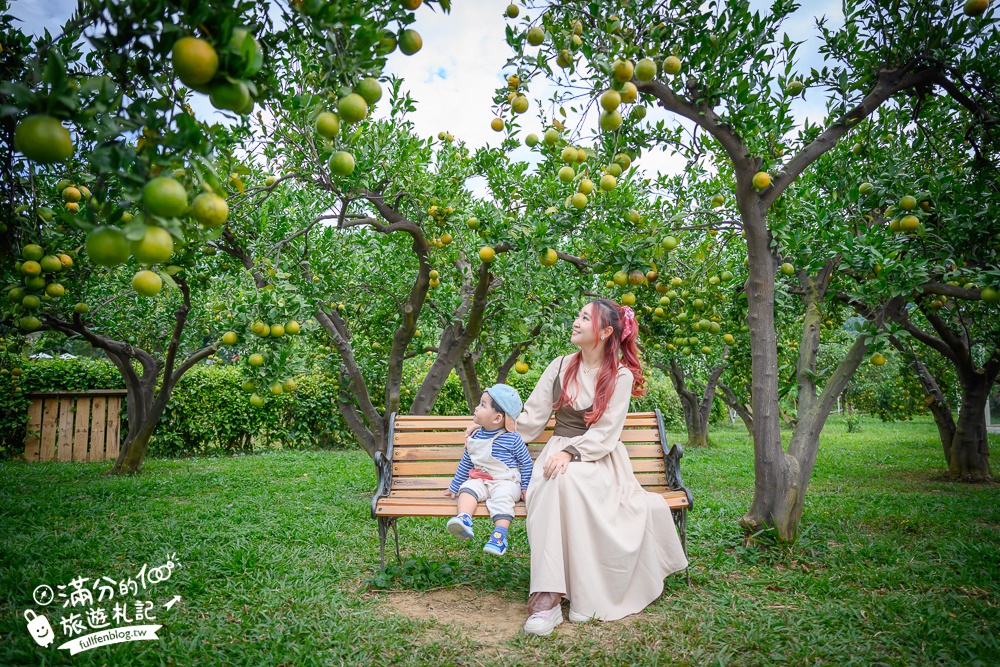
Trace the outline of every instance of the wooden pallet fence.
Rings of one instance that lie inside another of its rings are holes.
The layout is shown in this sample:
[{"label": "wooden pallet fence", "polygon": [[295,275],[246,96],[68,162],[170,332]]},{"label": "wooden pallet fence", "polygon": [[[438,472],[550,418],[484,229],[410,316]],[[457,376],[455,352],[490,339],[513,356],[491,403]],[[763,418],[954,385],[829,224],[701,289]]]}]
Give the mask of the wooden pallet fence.
[{"label": "wooden pallet fence", "polygon": [[28,420],[24,456],[29,462],[40,461],[83,462],[115,460],[119,454],[121,427],[121,409],[126,390],[90,390],[41,392],[29,394]]}]

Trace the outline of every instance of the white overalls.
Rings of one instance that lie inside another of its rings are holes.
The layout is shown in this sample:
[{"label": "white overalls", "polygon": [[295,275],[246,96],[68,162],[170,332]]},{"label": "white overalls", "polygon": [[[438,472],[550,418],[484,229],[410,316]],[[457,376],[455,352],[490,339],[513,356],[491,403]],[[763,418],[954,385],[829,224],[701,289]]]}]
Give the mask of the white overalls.
[{"label": "white overalls", "polygon": [[479,502],[486,501],[486,505],[491,517],[494,521],[503,519],[514,520],[514,506],[521,496],[521,477],[519,468],[511,468],[491,455],[493,442],[506,431],[502,431],[490,439],[478,439],[470,436],[466,440],[466,446],[474,471],[478,470],[492,476],[492,480],[475,478],[471,475],[460,487],[458,493],[466,492],[472,494]]}]

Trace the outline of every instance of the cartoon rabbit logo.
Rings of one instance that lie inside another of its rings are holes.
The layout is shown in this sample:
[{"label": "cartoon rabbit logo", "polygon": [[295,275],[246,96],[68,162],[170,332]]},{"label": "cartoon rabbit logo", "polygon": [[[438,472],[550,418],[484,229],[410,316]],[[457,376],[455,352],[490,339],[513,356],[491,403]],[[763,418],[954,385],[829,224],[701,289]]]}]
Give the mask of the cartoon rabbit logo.
[{"label": "cartoon rabbit logo", "polygon": [[46,616],[37,616],[33,610],[29,609],[24,612],[25,619],[28,623],[28,631],[39,646],[46,647],[54,641],[54,632]]}]

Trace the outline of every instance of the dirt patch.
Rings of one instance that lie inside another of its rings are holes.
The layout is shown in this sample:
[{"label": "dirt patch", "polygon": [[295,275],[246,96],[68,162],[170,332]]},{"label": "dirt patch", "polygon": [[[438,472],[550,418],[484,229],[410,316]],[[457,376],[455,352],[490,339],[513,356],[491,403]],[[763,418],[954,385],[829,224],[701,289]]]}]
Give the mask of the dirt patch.
[{"label": "dirt patch", "polygon": [[[418,592],[403,591],[386,593],[386,605],[391,612],[411,618],[434,621],[454,627],[472,641],[483,646],[498,647],[521,633],[528,615],[525,601],[511,600],[490,592],[461,588]],[[566,621],[556,629],[556,633],[563,635],[573,635],[577,626]],[[568,614],[568,603],[564,602],[564,614]]]}]

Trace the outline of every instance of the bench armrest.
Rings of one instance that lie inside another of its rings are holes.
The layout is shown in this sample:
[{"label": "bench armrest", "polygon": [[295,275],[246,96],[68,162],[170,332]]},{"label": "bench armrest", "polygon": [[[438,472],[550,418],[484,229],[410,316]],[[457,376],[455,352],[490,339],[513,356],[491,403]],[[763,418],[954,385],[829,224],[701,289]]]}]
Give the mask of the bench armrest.
[{"label": "bench armrest", "polygon": [[679,444],[674,444],[668,448],[666,441],[662,413],[657,407],[655,413],[657,418],[660,441],[664,459],[666,479],[671,490],[677,491],[682,490],[687,497],[689,508],[693,508],[693,498],[691,493],[683,484],[680,468],[680,460],[683,456],[683,447]]},{"label": "bench armrest", "polygon": [[378,518],[376,508],[379,499],[389,496],[392,480],[392,468],[394,433],[394,427],[396,416],[395,412],[390,414],[388,424],[386,454],[376,451],[374,455],[374,461],[378,478],[378,486],[371,503],[372,519]]}]

